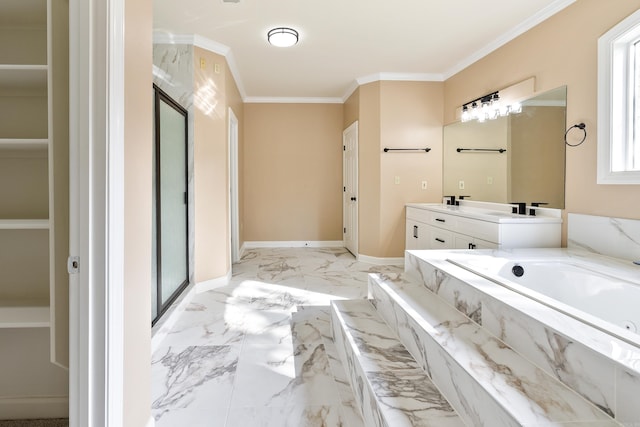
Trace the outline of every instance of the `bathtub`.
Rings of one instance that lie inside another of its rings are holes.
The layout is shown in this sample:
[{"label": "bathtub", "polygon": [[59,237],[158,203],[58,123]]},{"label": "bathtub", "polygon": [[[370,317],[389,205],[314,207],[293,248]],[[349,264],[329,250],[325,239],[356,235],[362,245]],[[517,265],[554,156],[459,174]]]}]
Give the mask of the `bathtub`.
[{"label": "bathtub", "polygon": [[563,249],[537,249],[539,250],[485,251],[468,251],[450,256],[447,261],[574,318],[640,348],[640,266],[629,262],[578,251]]}]

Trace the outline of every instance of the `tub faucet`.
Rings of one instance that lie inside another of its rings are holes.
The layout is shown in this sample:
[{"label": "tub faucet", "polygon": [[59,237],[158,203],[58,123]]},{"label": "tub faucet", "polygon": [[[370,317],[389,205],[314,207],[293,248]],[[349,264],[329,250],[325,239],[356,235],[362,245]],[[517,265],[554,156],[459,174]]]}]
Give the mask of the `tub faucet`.
[{"label": "tub faucet", "polygon": [[[542,205],[548,205],[548,203],[544,202],[532,202],[531,205],[533,207],[539,207]],[[536,215],[536,209],[531,208],[530,210],[529,208],[529,215],[534,216]]]},{"label": "tub faucet", "polygon": [[472,196],[465,195],[462,195],[458,196],[458,199],[460,199],[455,202],[456,207],[460,205],[460,201],[462,201],[466,198],[470,198]]},{"label": "tub faucet", "polygon": [[512,208],[512,213],[515,214],[525,215],[526,213],[526,203],[522,202],[512,202],[509,204],[514,205]]}]

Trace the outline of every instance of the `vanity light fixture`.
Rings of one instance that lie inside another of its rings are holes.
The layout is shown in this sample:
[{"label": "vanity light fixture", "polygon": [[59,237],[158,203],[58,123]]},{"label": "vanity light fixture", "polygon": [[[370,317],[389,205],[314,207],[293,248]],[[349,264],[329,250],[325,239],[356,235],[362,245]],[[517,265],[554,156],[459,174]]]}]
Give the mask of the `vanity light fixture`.
[{"label": "vanity light fixture", "polygon": [[299,37],[299,33],[295,30],[291,28],[285,27],[278,27],[270,30],[267,35],[267,38],[270,44],[279,47],[289,47],[295,45],[298,41]]},{"label": "vanity light fixture", "polygon": [[498,91],[479,97],[462,105],[462,110],[461,121],[466,122],[472,120],[478,120],[479,122],[483,122],[487,120],[492,120],[512,114],[520,113],[522,110],[522,106],[518,103],[511,105],[506,105],[502,104]]}]

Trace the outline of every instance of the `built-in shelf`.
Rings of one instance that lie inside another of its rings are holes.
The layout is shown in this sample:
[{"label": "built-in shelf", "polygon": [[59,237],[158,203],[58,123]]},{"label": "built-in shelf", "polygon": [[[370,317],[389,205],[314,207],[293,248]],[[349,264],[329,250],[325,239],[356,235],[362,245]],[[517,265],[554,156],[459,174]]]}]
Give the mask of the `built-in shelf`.
[{"label": "built-in shelf", "polygon": [[46,95],[47,87],[47,65],[22,65],[0,64],[0,91],[4,93],[10,91],[11,94],[19,94],[21,93],[30,95],[37,94]]},{"label": "built-in shelf", "polygon": [[0,139],[0,150],[29,150],[27,151],[46,150],[48,147],[48,139]]},{"label": "built-in shelf", "polygon": [[45,230],[49,228],[49,219],[0,219],[0,230],[5,229],[19,230],[34,229],[45,229]]},{"label": "built-in shelf", "polygon": [[50,310],[48,305],[48,301],[36,300],[14,300],[10,301],[0,301],[0,329],[13,328],[46,328],[50,327]]},{"label": "built-in shelf", "polygon": [[17,27],[42,27],[46,28],[47,21],[46,4],[46,0],[2,0],[2,14],[0,14],[0,26]]}]

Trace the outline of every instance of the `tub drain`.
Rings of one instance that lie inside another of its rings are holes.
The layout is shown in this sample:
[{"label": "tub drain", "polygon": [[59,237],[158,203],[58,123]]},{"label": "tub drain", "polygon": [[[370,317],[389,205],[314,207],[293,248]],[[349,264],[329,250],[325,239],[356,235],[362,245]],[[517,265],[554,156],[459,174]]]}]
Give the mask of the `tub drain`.
[{"label": "tub drain", "polygon": [[512,273],[517,277],[519,277],[523,276],[524,272],[524,268],[523,267],[519,265],[515,265],[512,269]]},{"label": "tub drain", "polygon": [[625,329],[635,333],[637,332],[637,328],[635,324],[633,322],[626,320],[622,322],[622,325]]}]

